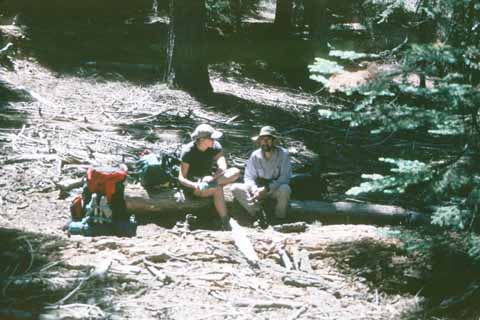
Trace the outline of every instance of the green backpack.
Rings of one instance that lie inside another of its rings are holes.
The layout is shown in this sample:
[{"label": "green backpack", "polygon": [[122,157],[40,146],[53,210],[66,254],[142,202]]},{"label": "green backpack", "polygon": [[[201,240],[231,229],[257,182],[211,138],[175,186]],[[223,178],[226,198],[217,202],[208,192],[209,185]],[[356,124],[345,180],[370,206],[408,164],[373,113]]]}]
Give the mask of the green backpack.
[{"label": "green backpack", "polygon": [[160,154],[150,153],[142,156],[137,162],[138,176],[141,184],[145,189],[156,187],[172,187],[178,185],[178,177],[180,161],[179,159],[172,155],[166,154]]}]

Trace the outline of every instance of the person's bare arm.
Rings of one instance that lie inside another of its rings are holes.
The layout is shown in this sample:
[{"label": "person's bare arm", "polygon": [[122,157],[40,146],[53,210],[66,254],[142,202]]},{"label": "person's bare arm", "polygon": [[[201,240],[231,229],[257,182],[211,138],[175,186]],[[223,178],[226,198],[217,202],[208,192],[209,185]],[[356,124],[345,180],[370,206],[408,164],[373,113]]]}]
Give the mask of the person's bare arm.
[{"label": "person's bare arm", "polygon": [[217,165],[218,168],[216,173],[215,174],[214,179],[215,179],[223,175],[227,169],[228,166],[226,160],[223,150],[215,156],[215,158]]},{"label": "person's bare arm", "polygon": [[178,178],[180,183],[184,186],[188,187],[189,188],[196,189],[197,187],[197,183],[192,181],[187,178],[189,169],[189,164],[184,162],[181,162],[180,167],[179,174]]}]

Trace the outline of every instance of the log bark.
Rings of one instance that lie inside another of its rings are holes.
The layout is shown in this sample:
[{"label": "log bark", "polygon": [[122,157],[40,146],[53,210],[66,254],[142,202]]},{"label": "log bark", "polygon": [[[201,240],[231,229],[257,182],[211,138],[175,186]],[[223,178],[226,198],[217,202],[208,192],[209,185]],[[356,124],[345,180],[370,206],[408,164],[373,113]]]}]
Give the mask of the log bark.
[{"label": "log bark", "polygon": [[125,191],[125,202],[128,211],[135,214],[184,213],[204,209],[212,205],[211,199],[186,199],[183,201],[178,196],[178,190],[174,189],[167,189],[159,191],[146,191],[141,185],[135,184],[131,184],[126,186]]},{"label": "log bark", "polygon": [[287,233],[292,233],[305,232],[307,228],[307,224],[304,222],[296,222],[294,223],[288,223],[274,226],[273,229],[278,232]]},{"label": "log bark", "polygon": [[288,213],[290,217],[294,217],[308,219],[316,218],[322,222],[327,223],[362,224],[392,225],[405,224],[412,225],[423,224],[429,221],[428,217],[423,214],[396,206],[347,202],[333,202],[333,203],[318,201],[291,201]]},{"label": "log bark", "polygon": [[[428,217],[420,213],[395,206],[346,202],[301,201],[295,200],[291,200],[288,214],[289,220],[298,221],[308,221],[317,220],[327,224],[377,224],[375,225],[422,224],[428,222]],[[160,192],[149,192],[139,185],[127,185],[125,192],[125,199],[127,208],[130,212],[138,215],[147,214],[166,214],[173,213],[182,214],[194,211],[206,209],[212,206],[212,199],[187,199],[184,201],[179,201],[179,197],[176,196],[177,190],[167,189]],[[227,188],[226,193],[227,204],[231,204],[233,199]]]}]

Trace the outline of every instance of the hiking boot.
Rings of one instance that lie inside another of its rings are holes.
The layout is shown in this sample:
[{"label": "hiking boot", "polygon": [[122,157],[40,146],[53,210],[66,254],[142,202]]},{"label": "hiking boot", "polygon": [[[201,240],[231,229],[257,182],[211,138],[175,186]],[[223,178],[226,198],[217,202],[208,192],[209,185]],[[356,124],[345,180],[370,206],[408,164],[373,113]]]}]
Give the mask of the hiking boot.
[{"label": "hiking boot", "polygon": [[255,228],[260,227],[258,228],[264,229],[268,228],[267,217],[266,213],[263,209],[259,211],[257,215],[257,219],[253,224],[253,225]]},{"label": "hiking boot", "polygon": [[230,224],[230,218],[228,215],[226,216],[221,217],[222,229],[225,231],[230,231],[232,230]]}]

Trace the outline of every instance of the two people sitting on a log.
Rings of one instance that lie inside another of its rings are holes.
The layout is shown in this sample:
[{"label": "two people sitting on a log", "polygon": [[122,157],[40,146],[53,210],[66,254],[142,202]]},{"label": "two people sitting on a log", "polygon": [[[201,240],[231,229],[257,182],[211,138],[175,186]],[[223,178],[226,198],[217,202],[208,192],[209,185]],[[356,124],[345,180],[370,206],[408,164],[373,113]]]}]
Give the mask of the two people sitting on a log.
[{"label": "two people sitting on a log", "polygon": [[[182,146],[180,170],[179,173],[179,181],[186,196],[190,196],[204,198],[213,197],[214,204],[217,212],[221,219],[224,230],[230,230],[229,217],[225,200],[223,187],[236,181],[240,174],[239,169],[233,167],[228,169],[224,153],[221,145],[217,140],[222,136],[222,132],[216,130],[211,126],[207,124],[202,124],[197,126],[191,135],[191,142]],[[216,164],[217,168],[216,172],[213,172],[214,164]]]},{"label": "two people sitting on a log", "polygon": [[280,139],[274,127],[266,126],[261,128],[260,133],[251,139],[256,143],[258,148],[250,156],[246,164],[244,179],[244,183],[236,183],[232,185],[231,189],[235,199],[253,216],[257,216],[261,225],[266,226],[264,205],[267,200],[273,200],[275,219],[280,221],[286,218],[291,189],[289,185],[292,173],[291,163],[288,151],[278,145]]}]

